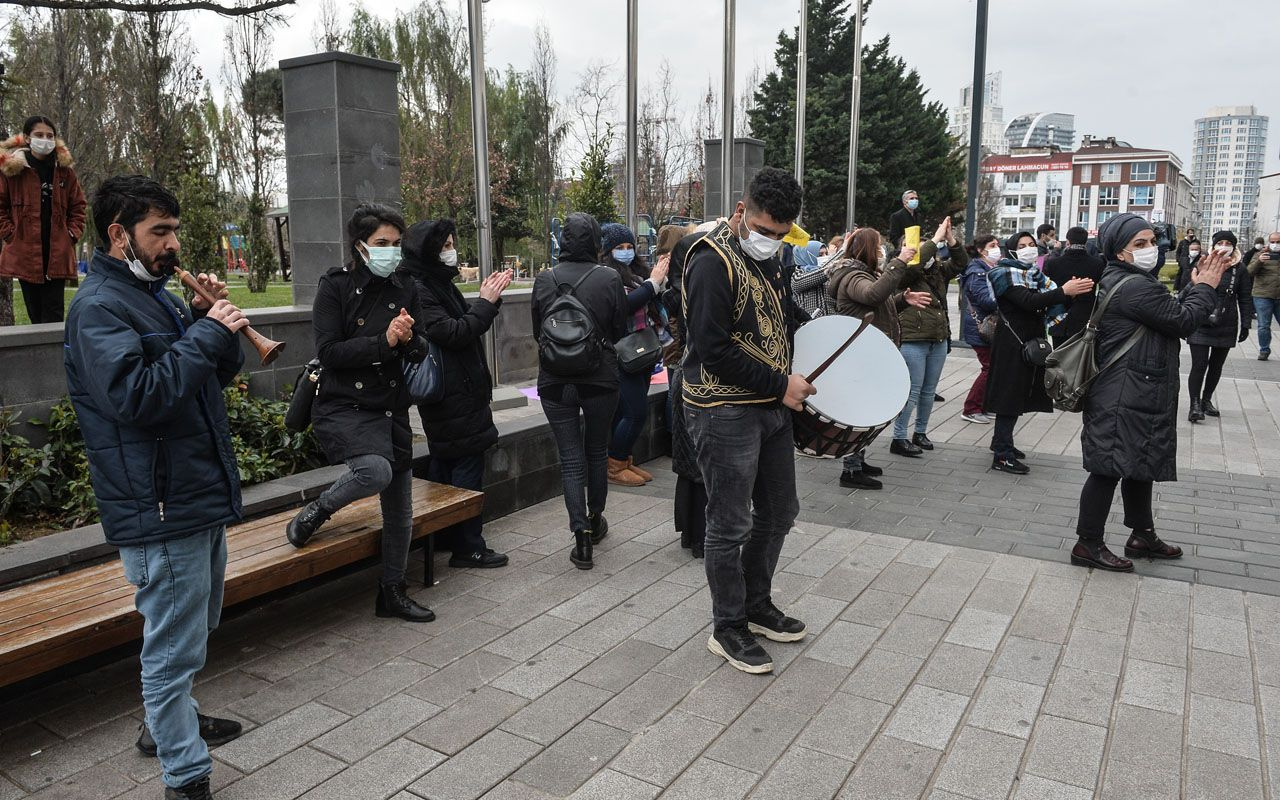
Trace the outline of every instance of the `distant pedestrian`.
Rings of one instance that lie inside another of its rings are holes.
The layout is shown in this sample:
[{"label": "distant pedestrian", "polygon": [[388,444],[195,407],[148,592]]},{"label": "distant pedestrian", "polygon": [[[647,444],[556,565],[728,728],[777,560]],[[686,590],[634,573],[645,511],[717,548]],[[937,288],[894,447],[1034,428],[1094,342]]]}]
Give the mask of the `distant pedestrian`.
[{"label": "distant pedestrian", "polygon": [[64,142],[57,138],[56,127],[48,117],[32,116],[24,122],[21,134],[0,143],[0,240],[4,241],[0,255],[0,280],[18,279],[29,319],[34,324],[63,322],[64,317],[66,280],[77,278],[76,244],[83,235],[86,218],[86,201],[73,166],[73,159]]},{"label": "distant pedestrian", "polygon": [[795,250],[795,270],[792,275],[792,290],[796,303],[813,319],[830,313],[829,296],[825,290],[829,279],[829,272],[823,268],[822,259],[819,255],[820,246],[817,241],[811,241],[807,246]]},{"label": "distant pedestrian", "polygon": [[1037,245],[1041,256],[1057,256],[1063,248],[1057,238],[1057,231],[1054,225],[1046,223],[1038,226],[1036,230]]},{"label": "distant pedestrian", "polygon": [[[1045,259],[1043,272],[1058,285],[1063,285],[1072,278],[1088,278],[1096,283],[1100,281],[1106,262],[1099,256],[1090,255],[1086,249],[1087,231],[1081,227],[1072,227],[1066,233],[1067,245],[1059,255]],[[1052,331],[1055,344],[1060,344],[1083,330],[1093,310],[1097,294],[1092,291],[1068,299],[1066,319]]]},{"label": "distant pedestrian", "polygon": [[1272,320],[1280,317],[1280,231],[1269,234],[1266,249],[1258,254],[1249,264],[1247,268],[1252,281],[1252,296],[1257,322],[1257,332],[1259,349],[1258,360],[1267,361],[1271,352]]},{"label": "distant pedestrian", "polygon": [[[1187,384],[1190,400],[1189,421],[1196,423],[1208,417],[1220,417],[1220,412],[1212,400],[1230,349],[1247,339],[1254,311],[1247,268],[1237,247],[1236,236],[1230,231],[1224,230],[1213,234],[1211,245],[1214,253],[1229,259],[1230,264],[1216,288],[1218,305],[1204,322],[1186,338],[1193,358]],[[1190,290],[1190,284],[1182,289],[1182,297]]]},{"label": "distant pedestrian", "polygon": [[1197,239],[1191,238],[1180,243],[1177,259],[1179,266],[1179,272],[1174,282],[1173,287],[1175,291],[1180,291],[1190,283],[1190,276],[1192,271],[1198,264],[1199,260],[1202,256],[1202,243]]},{"label": "distant pedestrian", "polygon": [[983,334],[993,329],[992,321],[998,324],[998,306],[986,274],[1002,259],[1002,251],[995,236],[987,234],[974,238],[973,247],[978,256],[970,259],[961,277],[961,287],[965,308],[962,313],[962,335],[966,343],[970,345],[980,365],[980,369],[966,397],[961,417],[971,423],[990,424],[994,419],[984,411],[984,407],[990,370],[992,340]]},{"label": "distant pedestrian", "polygon": [[902,207],[892,213],[889,220],[889,235],[887,245],[893,249],[903,245],[902,238],[907,227],[922,226],[923,217],[920,211],[920,201],[918,193],[914,190],[907,189],[901,196]]},{"label": "distant pedestrian", "polygon": [[1115,291],[1100,322],[1096,356],[1098,363],[1105,363],[1140,330],[1145,331],[1115,365],[1099,374],[1086,397],[1081,438],[1084,466],[1089,475],[1081,491],[1076,543],[1069,558],[1073,564],[1113,571],[1132,571],[1132,562],[1109,551],[1103,539],[1117,484],[1123,496],[1125,527],[1132,529],[1124,550],[1127,556],[1172,559],[1182,556],[1181,548],[1163,542],[1155,532],[1152,510],[1153,482],[1177,480],[1177,430],[1180,340],[1200,327],[1219,302],[1214,290],[1233,256],[1214,253],[1192,272],[1189,286],[1179,301],[1162,286],[1153,272],[1159,254],[1151,224],[1135,214],[1121,214],[1109,220],[1100,230],[1102,249],[1108,261],[1099,289],[1102,296]]}]

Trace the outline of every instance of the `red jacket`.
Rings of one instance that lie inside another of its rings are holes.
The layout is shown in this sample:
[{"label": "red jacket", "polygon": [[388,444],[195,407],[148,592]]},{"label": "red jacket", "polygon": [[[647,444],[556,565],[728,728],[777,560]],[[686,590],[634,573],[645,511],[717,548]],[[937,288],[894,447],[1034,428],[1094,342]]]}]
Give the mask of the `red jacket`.
[{"label": "red jacket", "polygon": [[[40,181],[34,168],[30,166],[25,137],[18,135],[0,143],[0,239],[4,242],[0,255],[0,278],[17,278],[30,283],[43,283],[40,207]],[[86,217],[86,199],[72,165],[72,158],[64,143],[59,139],[55,153],[54,188],[49,250],[48,277],[55,279],[68,279],[76,277],[75,245],[83,234]]]}]

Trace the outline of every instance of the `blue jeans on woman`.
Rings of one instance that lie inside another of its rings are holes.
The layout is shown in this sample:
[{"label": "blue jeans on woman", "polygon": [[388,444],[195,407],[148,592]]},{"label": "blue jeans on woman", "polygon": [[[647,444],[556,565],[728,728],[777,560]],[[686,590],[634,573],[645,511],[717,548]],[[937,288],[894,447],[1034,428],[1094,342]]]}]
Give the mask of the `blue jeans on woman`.
[{"label": "blue jeans on woman", "polygon": [[617,408],[614,415],[612,435],[609,448],[609,457],[623,462],[631,457],[635,444],[644,428],[648,415],[648,392],[651,381],[651,371],[647,370],[634,374],[619,370],[619,392]]},{"label": "blue jeans on woman", "polygon": [[142,692],[146,723],[156,743],[165,786],[176,788],[211,774],[212,763],[208,750],[200,735],[196,700],[191,696],[194,677],[205,664],[208,635],[220,623],[227,556],[225,527],[220,526],[178,538],[119,547],[119,554],[126,579],[136,587],[135,606],[144,620],[141,666]]},{"label": "blue jeans on woman", "polygon": [[947,354],[947,345],[946,341],[930,342],[918,342],[912,341],[901,344],[901,353],[908,367],[911,383],[908,401],[894,423],[893,439],[908,439],[908,429],[913,411],[916,411],[915,433],[924,434],[927,430],[937,388]]},{"label": "blue jeans on woman", "polygon": [[1257,320],[1257,332],[1259,351],[1269,354],[1272,336],[1271,325],[1273,317],[1280,318],[1280,300],[1268,298],[1254,297],[1253,301]]}]

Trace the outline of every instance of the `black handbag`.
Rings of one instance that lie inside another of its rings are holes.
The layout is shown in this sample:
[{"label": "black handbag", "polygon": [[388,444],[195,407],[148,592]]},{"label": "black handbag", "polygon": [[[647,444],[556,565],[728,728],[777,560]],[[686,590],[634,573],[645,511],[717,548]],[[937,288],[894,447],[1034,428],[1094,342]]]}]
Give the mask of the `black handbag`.
[{"label": "black handbag", "polygon": [[405,362],[404,367],[405,384],[414,405],[437,403],[442,399],[444,392],[444,384],[442,372],[442,355],[438,344],[428,341],[428,354],[422,361],[417,363]]},{"label": "black handbag", "polygon": [[1025,341],[1017,334],[1004,316],[1000,315],[1001,320],[1004,321],[1006,327],[1022,347],[1022,357],[1023,361],[1034,366],[1043,368],[1053,350],[1046,337],[1035,337]]},{"label": "black handbag", "polygon": [[657,334],[652,327],[648,326],[623,337],[615,346],[619,367],[629,374],[638,374],[653,370],[661,357],[662,351]]},{"label": "black handbag", "polygon": [[294,385],[294,390],[284,421],[286,428],[295,432],[301,432],[311,424],[312,409],[318,390],[318,383],[322,369],[318,359],[313,359],[304,365]]}]

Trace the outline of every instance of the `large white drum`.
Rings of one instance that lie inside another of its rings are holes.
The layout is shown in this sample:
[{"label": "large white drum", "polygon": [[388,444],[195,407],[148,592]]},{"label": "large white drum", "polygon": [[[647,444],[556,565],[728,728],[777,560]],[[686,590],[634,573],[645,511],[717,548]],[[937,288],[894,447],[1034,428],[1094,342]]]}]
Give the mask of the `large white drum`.
[{"label": "large white drum", "polygon": [[[901,411],[909,395],[910,381],[908,369],[898,349],[889,338],[873,326],[868,326],[812,383],[818,392],[807,400],[803,411],[794,413],[794,436],[797,449],[806,455],[827,458],[839,457],[868,446]],[[808,376],[829,359],[860,327],[862,321],[845,315],[821,316],[800,328],[796,335],[793,371]]]}]

